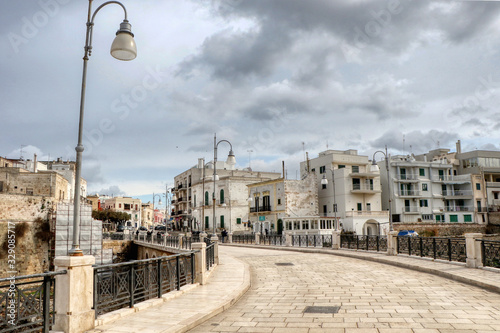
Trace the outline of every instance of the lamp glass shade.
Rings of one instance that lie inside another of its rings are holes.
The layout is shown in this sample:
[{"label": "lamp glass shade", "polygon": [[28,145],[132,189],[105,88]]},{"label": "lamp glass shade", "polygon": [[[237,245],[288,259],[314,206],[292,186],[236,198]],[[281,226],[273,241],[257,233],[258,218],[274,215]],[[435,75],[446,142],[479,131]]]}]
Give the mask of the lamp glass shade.
[{"label": "lamp glass shade", "polygon": [[229,154],[227,159],[226,162],[226,163],[230,165],[234,165],[236,164],[235,155],[233,154]]},{"label": "lamp glass shade", "polygon": [[119,60],[125,61],[129,61],[135,59],[137,55],[137,51],[135,41],[133,37],[130,33],[126,32],[118,32],[112,44],[110,52],[113,57]]},{"label": "lamp glass shade", "polygon": [[162,204],[161,198],[158,203],[159,205],[163,205]]},{"label": "lamp glass shade", "polygon": [[327,185],[328,183],[328,181],[324,175],[323,178],[321,180],[321,184],[323,185]]},{"label": "lamp glass shade", "polygon": [[214,176],[214,180],[217,181],[219,180],[219,176],[217,174]]},{"label": "lamp glass shade", "polygon": [[370,167],[370,171],[373,172],[379,172],[379,168],[377,164],[373,163]]}]

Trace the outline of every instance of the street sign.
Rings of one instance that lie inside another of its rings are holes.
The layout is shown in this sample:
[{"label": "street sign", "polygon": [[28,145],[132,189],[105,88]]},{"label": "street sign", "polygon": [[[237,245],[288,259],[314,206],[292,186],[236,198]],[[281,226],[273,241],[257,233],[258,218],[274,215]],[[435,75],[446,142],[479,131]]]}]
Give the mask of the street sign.
[{"label": "street sign", "polygon": [[259,216],[259,221],[265,221],[266,217],[265,219],[265,216]]}]

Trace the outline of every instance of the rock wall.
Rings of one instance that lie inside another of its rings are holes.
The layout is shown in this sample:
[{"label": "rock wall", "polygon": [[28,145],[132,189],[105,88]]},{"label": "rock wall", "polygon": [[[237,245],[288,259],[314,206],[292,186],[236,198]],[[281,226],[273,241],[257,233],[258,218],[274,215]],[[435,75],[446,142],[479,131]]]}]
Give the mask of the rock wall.
[{"label": "rock wall", "polygon": [[22,194],[4,194],[0,193],[0,222],[6,222],[10,221],[21,222],[33,222],[36,218],[46,219],[50,219],[54,206],[52,199],[41,196],[30,196]]},{"label": "rock wall", "polygon": [[442,237],[457,236],[461,236],[467,233],[486,233],[486,225],[482,225],[467,223],[394,223],[394,231],[405,230],[414,230],[422,236],[437,236]]}]

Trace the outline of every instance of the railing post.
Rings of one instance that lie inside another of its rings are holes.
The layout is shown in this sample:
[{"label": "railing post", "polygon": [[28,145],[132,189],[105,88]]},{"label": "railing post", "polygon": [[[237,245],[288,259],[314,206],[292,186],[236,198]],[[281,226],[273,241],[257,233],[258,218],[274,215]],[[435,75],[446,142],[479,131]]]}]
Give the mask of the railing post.
[{"label": "railing post", "polygon": [[424,257],[423,244],[423,237],[419,237],[420,252],[420,256],[423,257]]},{"label": "railing post", "polygon": [[391,231],[387,236],[387,254],[393,256],[398,254],[399,250],[398,238],[397,236],[398,232],[396,231]]},{"label": "railing post", "polygon": [[135,277],[135,264],[134,264],[130,266],[130,268],[129,275],[130,273],[129,280],[129,284],[130,302],[130,308],[134,308],[133,307],[135,303],[134,293]]},{"label": "railing post", "polygon": [[193,253],[191,253],[191,284],[194,284],[195,282],[195,278],[196,274],[195,269],[195,254]]},{"label": "railing post", "polygon": [[292,246],[292,235],[288,233],[286,233],[285,236],[285,246],[290,247]]},{"label": "railing post", "polygon": [[206,243],[204,242],[201,242],[197,243],[193,243],[192,246],[193,251],[196,251],[194,255],[195,255],[195,274],[196,278],[195,281],[201,285],[207,284],[206,283],[206,278],[205,274],[206,270]]},{"label": "railing post", "polygon": [[451,238],[448,238],[447,244],[448,252],[448,258],[450,262],[452,259],[452,255],[451,242]]},{"label": "railing post", "polygon": [[482,243],[475,240],[482,238],[484,234],[478,233],[465,233],[466,247],[466,267],[474,268],[483,267],[484,265],[483,258]]},{"label": "railing post", "polygon": [[97,289],[98,283],[98,276],[97,271],[98,270],[94,269],[93,288],[93,306],[95,313],[95,318],[97,318],[98,314],[98,287]]},{"label": "railing post", "polygon": [[214,263],[218,265],[219,264],[218,247],[218,237],[216,236],[212,236],[211,239],[212,243],[214,243],[214,259]]},{"label": "railing post", "polygon": [[180,290],[180,263],[179,256],[177,256],[176,259],[176,289],[179,290]]},{"label": "railing post", "polygon": [[50,306],[51,282],[51,278],[50,276],[46,276],[44,277],[43,286],[43,312],[44,322],[43,333],[49,333],[50,325]]},{"label": "railing post", "polygon": [[231,243],[233,242],[232,238],[233,240],[233,233],[229,233],[228,236],[228,243],[232,244]]},{"label": "railing post", "polygon": [[55,314],[55,322],[53,326],[53,331],[62,331],[66,333],[78,333],[90,330],[95,327],[95,311],[92,309],[93,305],[93,269],[92,265],[95,264],[95,257],[86,255],[88,256],[63,256],[55,258],[54,263],[56,267],[56,271],[63,270],[67,270],[66,274],[56,276],[55,294],[57,295],[54,306]]},{"label": "railing post", "polygon": [[366,238],[366,251],[370,250],[369,249],[369,237],[371,237],[367,235]]},{"label": "railing post", "polygon": [[259,233],[255,233],[255,243],[256,245],[260,245],[260,235]]},{"label": "railing post", "polygon": [[433,259],[436,259],[437,255],[436,239],[437,238],[433,238]]},{"label": "railing post", "polygon": [[407,237],[408,243],[408,254],[410,257],[412,253],[411,244],[411,237],[409,236]]},{"label": "railing post", "polygon": [[160,298],[162,297],[162,259],[157,259],[157,282],[158,288],[157,297]]},{"label": "railing post", "polygon": [[183,237],[186,235],[181,233],[179,234],[178,235],[178,248],[181,249],[182,249],[183,243]]}]

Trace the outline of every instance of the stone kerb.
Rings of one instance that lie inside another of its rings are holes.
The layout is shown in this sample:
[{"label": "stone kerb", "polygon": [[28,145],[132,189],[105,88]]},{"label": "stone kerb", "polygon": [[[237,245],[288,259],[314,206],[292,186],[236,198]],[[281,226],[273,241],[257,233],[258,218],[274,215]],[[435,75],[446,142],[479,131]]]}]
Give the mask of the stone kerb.
[{"label": "stone kerb", "polygon": [[92,266],[95,262],[95,257],[91,256],[62,256],[55,258],[54,263],[56,267],[56,271],[67,270],[67,274],[56,276],[56,288],[55,292],[57,296],[55,299],[55,323],[53,329],[56,331],[62,331],[66,333],[81,333],[94,328],[95,322],[95,313],[93,309],[93,285],[94,271]]}]

